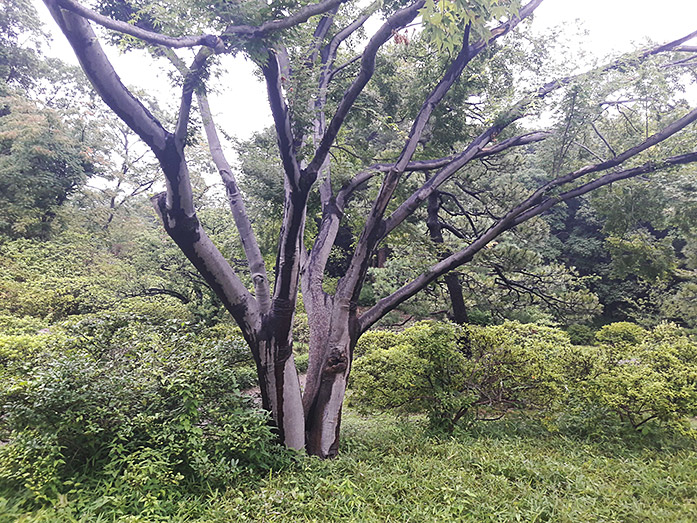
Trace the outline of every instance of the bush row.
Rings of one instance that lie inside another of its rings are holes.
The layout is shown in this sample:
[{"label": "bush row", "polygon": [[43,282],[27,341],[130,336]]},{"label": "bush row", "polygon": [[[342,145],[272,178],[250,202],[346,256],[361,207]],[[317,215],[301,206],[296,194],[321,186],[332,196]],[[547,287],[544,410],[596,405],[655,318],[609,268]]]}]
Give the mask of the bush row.
[{"label": "bush row", "polygon": [[697,343],[674,324],[662,324],[650,331],[629,323],[612,324],[602,328],[596,335],[598,346],[572,346],[567,334],[561,330],[540,325],[509,322],[496,326],[459,326],[449,323],[421,322],[399,333],[380,331],[366,333],[359,341],[352,370],[350,403],[362,409],[385,409],[400,413],[423,412],[428,414],[433,429],[450,431],[458,424],[472,423],[476,420],[498,418],[511,411],[562,412],[574,409],[606,415],[613,412],[637,429],[651,421],[660,422],[680,431],[690,431],[684,418],[697,414]]}]

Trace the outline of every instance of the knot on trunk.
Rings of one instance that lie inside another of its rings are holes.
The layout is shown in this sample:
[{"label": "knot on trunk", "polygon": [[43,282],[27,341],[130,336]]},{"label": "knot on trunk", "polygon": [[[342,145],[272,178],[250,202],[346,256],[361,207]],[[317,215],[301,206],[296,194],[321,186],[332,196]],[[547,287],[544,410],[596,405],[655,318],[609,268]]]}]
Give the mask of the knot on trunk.
[{"label": "knot on trunk", "polygon": [[344,372],[347,368],[348,360],[345,354],[336,351],[331,354],[327,360],[324,371],[327,373],[336,374]]}]

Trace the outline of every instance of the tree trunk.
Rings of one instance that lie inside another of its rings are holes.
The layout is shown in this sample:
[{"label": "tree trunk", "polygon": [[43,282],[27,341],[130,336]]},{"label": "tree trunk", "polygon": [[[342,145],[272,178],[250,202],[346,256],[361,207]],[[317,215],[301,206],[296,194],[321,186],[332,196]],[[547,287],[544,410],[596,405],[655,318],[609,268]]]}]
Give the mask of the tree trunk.
[{"label": "tree trunk", "polygon": [[468,319],[467,308],[465,304],[462,290],[462,286],[456,272],[452,272],[445,275],[444,279],[449,293],[452,306],[452,315],[451,319],[456,323],[461,325],[467,323]]},{"label": "tree trunk", "polygon": [[[431,241],[442,248],[442,252],[440,258],[443,259],[452,253],[443,247],[444,239],[442,233],[442,225],[438,216],[438,211],[440,207],[440,193],[435,191],[428,197],[427,216],[427,225]],[[449,293],[452,306],[452,319],[455,323],[462,324],[467,323],[467,309],[464,300],[461,283],[456,273],[450,272],[443,277]]]},{"label": "tree trunk", "polygon": [[262,399],[262,407],[271,413],[281,441],[288,447],[300,450],[305,448],[304,417],[300,385],[292,351],[292,346],[285,340],[280,340],[272,337],[258,342],[253,350],[255,357]]},{"label": "tree trunk", "polygon": [[306,449],[309,454],[324,458],[336,456],[338,452],[341,411],[346,390],[357,333],[355,317],[356,313],[349,300],[337,300],[324,294],[319,304],[315,298],[306,299],[310,328],[310,338],[308,374],[303,399],[305,418],[305,431]]}]

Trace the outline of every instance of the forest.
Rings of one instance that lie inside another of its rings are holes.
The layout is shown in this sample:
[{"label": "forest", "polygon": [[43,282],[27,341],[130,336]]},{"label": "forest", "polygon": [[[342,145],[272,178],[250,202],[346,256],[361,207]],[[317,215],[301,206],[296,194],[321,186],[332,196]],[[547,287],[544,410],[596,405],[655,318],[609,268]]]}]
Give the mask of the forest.
[{"label": "forest", "polygon": [[[534,32],[535,14],[547,0],[400,0],[370,3],[345,0],[200,1],[102,0],[0,0],[0,522],[309,521],[697,521],[697,31],[662,42],[645,41],[624,54],[575,62],[564,31]],[[241,56],[253,64],[271,113],[270,126],[243,138],[229,135],[224,125],[245,102],[235,84],[233,58]],[[167,80],[165,100],[150,86],[125,86],[111,57],[145,57]],[[53,36],[69,43],[77,61],[56,59],[37,7],[50,12]]]}]

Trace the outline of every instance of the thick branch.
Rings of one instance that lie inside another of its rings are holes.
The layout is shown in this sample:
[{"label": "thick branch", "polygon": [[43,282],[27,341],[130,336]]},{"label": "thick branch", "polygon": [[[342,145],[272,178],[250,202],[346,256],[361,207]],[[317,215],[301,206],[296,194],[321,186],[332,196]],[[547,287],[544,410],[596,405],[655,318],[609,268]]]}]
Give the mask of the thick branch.
[{"label": "thick branch", "polygon": [[72,47],[85,73],[99,95],[124,123],[130,128],[154,151],[162,151],[165,146],[165,140],[168,134],[161,124],[129,90],[124,86],[103,50],[95,34],[86,19],[69,11],[63,10],[56,0],[43,0]]},{"label": "thick branch", "polygon": [[289,111],[284,98],[281,81],[280,66],[275,51],[269,49],[267,63],[261,68],[266,81],[269,102],[274,121],[279,150],[287,181],[295,188],[299,187],[301,175],[296,153]]},{"label": "thick branch", "polygon": [[346,1],[347,0],[325,0],[318,3],[309,5],[301,9],[297,12],[285,18],[281,19],[264,22],[259,26],[250,26],[246,25],[230,26],[226,29],[223,36],[235,35],[258,38],[263,37],[273,32],[294,27],[303,23],[313,16],[328,13]]},{"label": "thick branch", "polygon": [[77,14],[106,28],[135,37],[141,40],[152,44],[165,46],[171,48],[178,48],[204,46],[219,50],[223,50],[223,44],[221,39],[214,35],[206,34],[193,36],[173,37],[168,36],[155,32],[143,29],[132,24],[110,18],[86,7],[73,0],[56,0],[59,5],[65,9]]},{"label": "thick branch", "polygon": [[[130,35],[150,44],[160,45],[171,48],[179,48],[203,46],[213,49],[219,53],[225,51],[224,42],[220,37],[208,34],[177,37],[171,37],[152,31],[146,30],[126,22],[112,19],[84,6],[73,0],[55,0],[61,7],[107,28],[121,33]],[[346,0],[325,0],[316,4],[308,5],[292,15],[282,19],[268,21],[258,26],[240,25],[227,27],[223,36],[229,36],[236,35],[251,38],[258,38],[263,37],[273,32],[294,27],[306,21],[311,17],[330,11],[338,6]]]},{"label": "thick branch", "polygon": [[212,158],[220,175],[225,187],[228,201],[245,254],[255,288],[255,293],[262,315],[270,310],[270,295],[268,278],[263,258],[245,206],[243,198],[231,168],[224,154],[213,119],[206,93],[202,90],[197,90],[197,99]]}]

